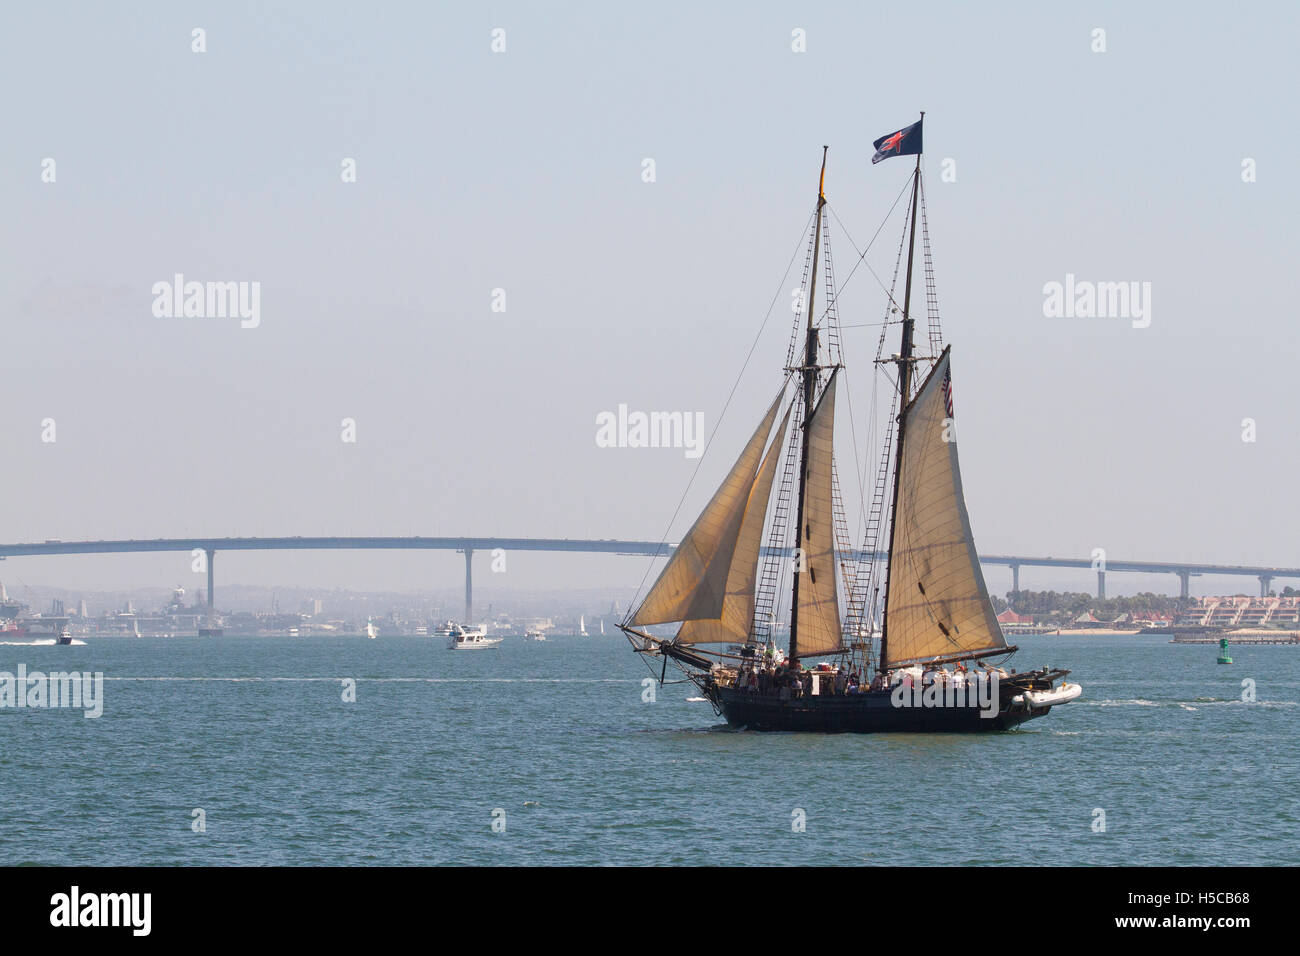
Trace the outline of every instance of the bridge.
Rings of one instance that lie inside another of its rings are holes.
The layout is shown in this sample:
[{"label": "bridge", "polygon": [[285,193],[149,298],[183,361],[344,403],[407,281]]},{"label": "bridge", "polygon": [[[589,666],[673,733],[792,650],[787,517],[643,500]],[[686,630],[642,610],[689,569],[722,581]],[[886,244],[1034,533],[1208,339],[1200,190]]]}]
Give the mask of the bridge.
[{"label": "bridge", "polygon": [[[142,539],[86,541],[47,540],[39,543],[0,544],[0,561],[7,557],[120,553],[186,552],[205,555],[208,609],[215,610],[215,556],[218,551],[355,550],[439,550],[461,552],[465,557],[466,623],[472,621],[472,559],[475,551],[528,551],[597,553],[644,556],[670,553],[674,545],[648,541],[603,539],[472,537],[297,537],[253,537]],[[1097,573],[1097,597],[1105,599],[1105,577],[1108,571],[1175,575],[1179,578],[1181,597],[1188,598],[1190,577],[1204,575],[1238,575],[1258,578],[1261,596],[1266,596],[1275,578],[1300,579],[1300,568],[1143,561],[1129,561],[1000,555],[980,555],[981,564],[1011,568],[1013,590],[1020,590],[1020,567],[1091,569]],[[857,552],[860,561],[866,554]]]}]

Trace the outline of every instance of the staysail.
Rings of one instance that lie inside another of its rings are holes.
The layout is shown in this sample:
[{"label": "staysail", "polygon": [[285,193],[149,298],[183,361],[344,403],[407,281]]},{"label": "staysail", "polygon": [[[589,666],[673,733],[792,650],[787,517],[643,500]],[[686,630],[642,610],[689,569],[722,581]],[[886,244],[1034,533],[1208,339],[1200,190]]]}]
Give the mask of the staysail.
[{"label": "staysail", "polygon": [[886,668],[921,659],[1003,648],[1007,646],[990,602],[975,547],[963,495],[952,417],[950,350],[945,351],[901,419],[904,441],[897,479],[898,485],[885,620]]},{"label": "staysail", "polygon": [[676,638],[677,642],[691,644],[732,642],[743,643],[748,641],[754,616],[755,589],[761,543],[771,490],[790,414],[788,409],[772,440],[749,494],[726,585],[726,594],[719,619],[688,620],[684,623]]},{"label": "staysail", "polygon": [[743,521],[765,444],[785,391],[783,387],[723,482],[687,534],[679,544],[629,623],[634,626],[717,618],[722,614],[727,591],[727,584]]},{"label": "staysail", "polygon": [[797,631],[797,651],[800,656],[832,653],[841,650],[842,642],[836,575],[832,482],[832,461],[836,386],[838,375],[835,371],[827,384],[808,424],[803,513],[803,523],[799,531],[799,546],[802,550],[798,596]]}]

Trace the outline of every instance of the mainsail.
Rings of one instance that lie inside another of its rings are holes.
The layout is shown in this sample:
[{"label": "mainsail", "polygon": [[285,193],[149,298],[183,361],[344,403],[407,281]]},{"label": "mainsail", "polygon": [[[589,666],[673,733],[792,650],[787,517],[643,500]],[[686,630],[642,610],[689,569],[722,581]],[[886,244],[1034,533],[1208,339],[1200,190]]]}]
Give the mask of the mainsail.
[{"label": "mainsail", "polygon": [[726,595],[719,619],[688,620],[683,624],[676,638],[677,642],[692,644],[748,641],[754,617],[755,589],[762,536],[773,482],[790,414],[788,409],[772,440],[749,494],[726,585]]},{"label": "mainsail", "polygon": [[803,520],[798,538],[803,560],[800,564],[796,641],[799,656],[833,653],[841,650],[842,642],[837,587],[832,485],[832,459],[836,386],[838,374],[833,372],[808,424]]},{"label": "mainsail", "polygon": [[723,613],[729,576],[764,447],[785,390],[783,386],[758,427],[721,485],[674,552],[628,625],[639,626],[679,621],[719,619]]},{"label": "mainsail", "polygon": [[885,620],[886,668],[921,659],[1003,648],[1007,646],[990,602],[975,548],[962,490],[956,442],[952,429],[950,352],[947,348],[901,419],[904,440],[897,478],[898,485]]}]

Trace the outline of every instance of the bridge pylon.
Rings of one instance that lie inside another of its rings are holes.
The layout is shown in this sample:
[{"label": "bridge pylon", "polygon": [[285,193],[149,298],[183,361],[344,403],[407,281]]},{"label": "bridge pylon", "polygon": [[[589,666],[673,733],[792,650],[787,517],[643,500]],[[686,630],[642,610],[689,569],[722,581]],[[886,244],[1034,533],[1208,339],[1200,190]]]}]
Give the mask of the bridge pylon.
[{"label": "bridge pylon", "polygon": [[464,623],[466,627],[471,627],[473,622],[472,574],[472,558],[475,551],[471,548],[466,548],[464,552],[465,558],[465,614]]}]

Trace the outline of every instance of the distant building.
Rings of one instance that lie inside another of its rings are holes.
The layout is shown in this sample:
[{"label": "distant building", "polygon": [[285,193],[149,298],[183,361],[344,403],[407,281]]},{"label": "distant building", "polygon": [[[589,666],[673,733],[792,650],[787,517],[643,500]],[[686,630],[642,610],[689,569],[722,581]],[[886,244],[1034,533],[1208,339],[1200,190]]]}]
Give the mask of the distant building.
[{"label": "distant building", "polygon": [[1171,615],[1160,612],[1134,612],[1128,616],[1132,623],[1140,626],[1153,627],[1168,626],[1173,623],[1173,619]]},{"label": "distant building", "polygon": [[1300,598],[1293,596],[1252,597],[1243,595],[1211,596],[1192,599],[1184,610],[1179,613],[1175,623],[1184,626],[1204,626],[1224,628],[1251,628],[1292,627],[1300,622]]}]

